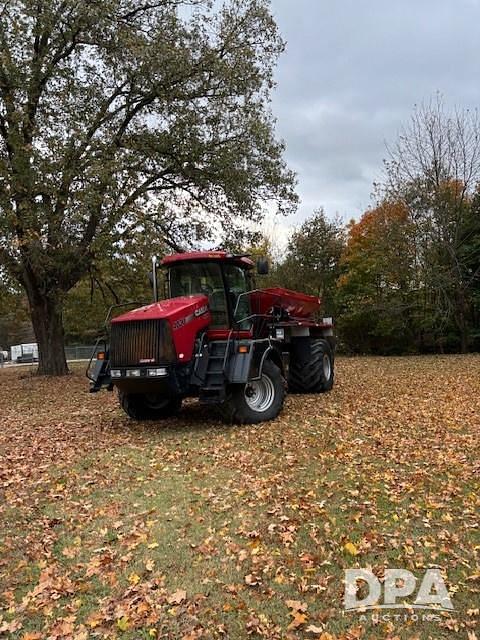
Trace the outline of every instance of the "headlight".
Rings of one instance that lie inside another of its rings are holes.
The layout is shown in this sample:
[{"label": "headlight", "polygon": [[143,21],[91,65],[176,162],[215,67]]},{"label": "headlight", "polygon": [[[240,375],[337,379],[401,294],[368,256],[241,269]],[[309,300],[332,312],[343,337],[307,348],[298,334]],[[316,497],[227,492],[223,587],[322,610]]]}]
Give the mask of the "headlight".
[{"label": "headlight", "polygon": [[111,370],[111,377],[113,378],[117,378],[121,377],[121,370],[118,370],[115,369]]},{"label": "headlight", "polygon": [[168,373],[166,367],[161,367],[163,368],[148,369],[148,376],[151,377],[157,377],[166,376]]},{"label": "headlight", "polygon": [[141,373],[140,369],[132,369],[126,371],[126,376],[129,377],[140,377]]}]

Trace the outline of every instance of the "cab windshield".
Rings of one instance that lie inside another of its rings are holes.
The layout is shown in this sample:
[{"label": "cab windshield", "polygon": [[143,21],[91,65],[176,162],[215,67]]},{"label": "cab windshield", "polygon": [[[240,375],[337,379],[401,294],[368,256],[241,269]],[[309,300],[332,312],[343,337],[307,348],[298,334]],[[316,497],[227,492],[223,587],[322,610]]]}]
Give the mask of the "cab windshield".
[{"label": "cab windshield", "polygon": [[[228,307],[221,265],[215,262],[189,262],[173,266],[169,270],[169,282],[170,296],[175,297],[196,294],[202,294],[207,296],[212,317],[212,327],[219,328],[229,327]],[[236,319],[240,320],[249,315],[249,307],[248,296],[240,296],[247,291],[247,282],[244,269],[232,264],[223,264],[223,271],[228,292],[230,306],[233,312],[237,308]]]}]

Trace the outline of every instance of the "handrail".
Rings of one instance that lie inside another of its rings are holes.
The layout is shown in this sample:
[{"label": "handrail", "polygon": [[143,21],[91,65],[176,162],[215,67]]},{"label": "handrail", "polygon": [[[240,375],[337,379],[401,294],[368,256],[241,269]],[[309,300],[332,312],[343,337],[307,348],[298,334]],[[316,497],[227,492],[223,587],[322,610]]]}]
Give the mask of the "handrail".
[{"label": "handrail", "polygon": [[[270,292],[263,289],[254,289],[247,292],[240,293],[237,297],[237,301],[234,310],[233,314],[234,319],[238,311],[239,304],[241,296],[248,296],[255,293],[260,293],[264,295],[269,295],[274,298],[281,300],[280,294]],[[260,314],[251,314],[254,315],[262,315]]]},{"label": "handrail", "polygon": [[243,296],[248,296],[252,294],[259,293],[263,295],[271,296],[273,298],[272,303],[272,308],[274,307],[276,301],[281,302],[281,295],[277,293],[273,293],[269,291],[265,291],[264,289],[255,289],[250,291],[242,293],[238,295],[233,315],[233,321],[238,330],[240,330],[240,325],[250,320],[257,318],[261,318],[265,321],[258,332],[260,335],[263,331],[267,320],[273,317],[273,314],[269,313],[270,314],[251,313],[249,315],[237,320],[235,317],[238,311],[240,300]]},{"label": "handrail", "polygon": [[[200,346],[199,344],[198,354],[194,354],[199,356],[202,352],[204,343],[205,336],[205,332],[204,331],[201,335]],[[198,369],[199,361],[199,357],[195,357],[194,359],[193,374],[197,375],[196,374]]]},{"label": "handrail", "polygon": [[225,374],[228,355],[230,345],[230,341],[233,333],[233,327],[229,332],[225,349],[223,362],[222,367],[222,373]]}]

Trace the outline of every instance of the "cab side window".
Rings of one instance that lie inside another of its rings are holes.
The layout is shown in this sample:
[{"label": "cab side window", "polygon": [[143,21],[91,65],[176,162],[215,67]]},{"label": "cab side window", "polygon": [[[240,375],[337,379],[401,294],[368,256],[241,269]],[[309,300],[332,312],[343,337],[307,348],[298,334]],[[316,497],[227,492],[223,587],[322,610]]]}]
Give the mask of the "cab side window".
[{"label": "cab side window", "polygon": [[[224,267],[224,273],[226,281],[232,309],[235,314],[235,320],[239,321],[250,316],[250,305],[249,296],[245,295],[248,290],[246,275],[244,269],[232,264],[226,264]],[[242,327],[248,329],[251,324],[247,320]]]}]

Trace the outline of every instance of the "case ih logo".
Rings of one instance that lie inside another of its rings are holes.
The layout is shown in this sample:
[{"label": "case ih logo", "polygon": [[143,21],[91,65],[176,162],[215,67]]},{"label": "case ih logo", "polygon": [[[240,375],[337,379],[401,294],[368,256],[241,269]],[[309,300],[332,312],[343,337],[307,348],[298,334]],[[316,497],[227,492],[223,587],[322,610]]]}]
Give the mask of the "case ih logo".
[{"label": "case ih logo", "polygon": [[[369,569],[347,569],[345,573],[344,607],[346,611],[361,611],[383,609],[429,609],[437,611],[450,611],[454,610],[450,597],[443,578],[439,569],[427,569],[417,591],[417,577],[409,571],[404,569],[386,569],[383,584],[383,604],[380,604],[382,593],[382,584],[375,574]],[[408,602],[404,599],[412,597],[416,593],[416,597]],[[365,587],[369,588],[365,595]]]},{"label": "case ih logo", "polygon": [[194,311],[195,318],[196,317],[198,317],[204,314],[208,311],[208,305],[202,305],[204,306],[200,307]]}]

